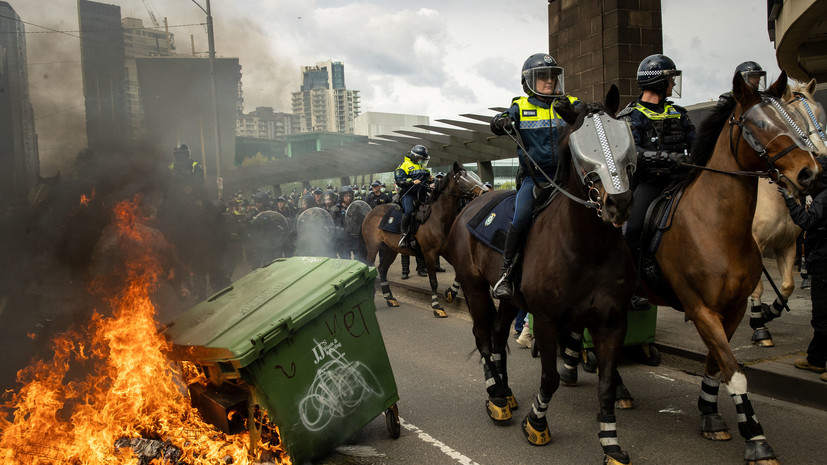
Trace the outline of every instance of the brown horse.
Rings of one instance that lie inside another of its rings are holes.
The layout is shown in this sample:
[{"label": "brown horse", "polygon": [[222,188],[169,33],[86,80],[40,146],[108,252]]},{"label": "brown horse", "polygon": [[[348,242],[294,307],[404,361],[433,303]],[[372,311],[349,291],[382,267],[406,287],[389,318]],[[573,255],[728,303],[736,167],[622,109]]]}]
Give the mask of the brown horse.
[{"label": "brown horse", "polygon": [[[509,421],[517,404],[508,385],[506,354],[509,330],[518,308],[525,308],[534,315],[534,335],[541,357],[542,372],[539,392],[533,401],[533,407],[522,423],[523,432],[532,444],[545,446],[550,440],[546,414],[551,397],[559,386],[560,379],[556,367],[557,333],[580,332],[587,327],[593,336],[599,365],[600,442],[603,447],[605,464],[629,463],[629,459],[617,443],[614,410],[617,361],[626,331],[627,321],[625,311],[633,292],[635,276],[631,255],[618,226],[626,221],[631,207],[631,192],[628,188],[629,172],[624,168],[612,170],[628,186],[610,195],[599,180],[583,177],[575,162],[569,143],[576,128],[595,130],[597,120],[604,118],[614,125],[620,124],[606,116],[615,114],[619,105],[619,93],[614,84],[607,95],[605,105],[590,104],[580,113],[560,111],[562,118],[570,125],[561,138],[558,178],[567,182],[563,188],[566,194],[557,196],[536,217],[527,235],[521,267],[522,277],[519,290],[511,301],[501,301],[497,310],[488,290],[501,276],[502,254],[476,240],[465,226],[490,200],[507,195],[508,190],[477,198],[464,208],[452,226],[447,240],[445,256],[455,269],[458,282],[462,286],[473,322],[473,332],[478,350],[482,357],[488,395],[487,408],[489,416],[495,421]],[[628,127],[623,124],[626,140],[610,149],[614,153],[630,153],[634,158],[634,143]],[[586,198],[599,204],[597,212],[584,206]],[[586,127],[583,121],[590,121],[592,127]]]},{"label": "brown horse", "polygon": [[389,209],[400,208],[394,204],[388,204],[377,206],[366,215],[362,225],[362,234],[366,248],[368,265],[373,266],[377,253],[380,257],[378,270],[382,292],[388,306],[398,307],[398,303],[391,292],[387,279],[387,271],[399,253],[410,255],[421,253],[424,257],[432,291],[431,306],[436,317],[443,318],[448,316],[439,304],[437,293],[438,282],[436,277],[437,259],[443,246],[446,235],[457,214],[459,198],[472,198],[488,190],[474,172],[468,172],[455,162],[451,171],[433,188],[429,217],[416,231],[415,238],[419,250],[399,247],[400,234],[388,232],[379,228],[379,224]]},{"label": "brown horse", "polygon": [[[748,396],[747,380],[732,351],[729,341],[744,316],[748,297],[759,281],[762,265],[759,250],[750,232],[755,209],[758,175],[765,175],[798,193],[806,193],[812,188],[821,170],[810,152],[801,148],[806,144],[793,128],[793,124],[802,127],[802,121],[780,100],[787,85],[787,75],[784,71],[763,97],[736,73],[733,79],[734,104],[717,108],[701,127],[693,151],[700,163],[706,165],[687,186],[669,230],[665,232],[655,256],[663,276],[676,295],[688,319],[692,320],[709,350],[706,360],[701,394],[698,403],[701,416],[701,428],[706,439],[730,440],[728,429],[717,410],[718,387],[722,382],[735,401],[739,420],[739,432],[746,442],[745,460],[751,464],[778,464],[776,458],[755,415]],[[650,299],[659,306],[666,302],[650,291]]]},{"label": "brown horse", "polygon": [[[762,255],[767,250],[773,250],[776,264],[782,278],[775,301],[770,306],[760,300],[764,290],[763,282],[759,280],[758,285],[750,297],[751,305],[750,325],[754,330],[752,341],[762,347],[774,347],[772,336],[764,324],[779,316],[794,288],[793,270],[796,257],[796,240],[802,230],[793,223],[782,197],[777,191],[776,187],[768,181],[763,180],[758,182],[758,194],[754,219],[752,225],[752,233]],[[813,99],[816,83],[815,78],[806,84],[794,82],[789,85],[782,99],[806,120],[810,120],[808,135],[816,150],[815,156],[827,156],[827,144],[823,128],[819,131],[820,123],[825,117],[824,109]]]}]

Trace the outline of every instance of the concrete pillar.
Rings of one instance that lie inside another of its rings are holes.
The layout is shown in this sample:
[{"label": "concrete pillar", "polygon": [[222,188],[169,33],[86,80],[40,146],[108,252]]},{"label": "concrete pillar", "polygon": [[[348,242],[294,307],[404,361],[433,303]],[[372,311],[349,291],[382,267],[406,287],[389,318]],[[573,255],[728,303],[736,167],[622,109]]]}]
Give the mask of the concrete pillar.
[{"label": "concrete pillar", "polygon": [[478,161],[477,164],[479,175],[483,182],[490,182],[493,186],[494,180],[494,173],[493,166],[491,161]]},{"label": "concrete pillar", "polygon": [[[635,78],[638,65],[645,57],[663,51],[661,0],[549,0],[549,52],[565,70],[565,91],[585,102],[602,101],[611,84],[617,85],[620,91],[622,107],[639,96]],[[680,70],[682,64],[676,63]]]},{"label": "concrete pillar", "polygon": [[273,183],[272,188],[273,197],[278,197],[283,195],[283,191],[280,185],[281,184],[274,184]]},{"label": "concrete pillar", "polygon": [[351,185],[350,180],[351,179],[347,176],[344,176],[340,177],[340,186],[342,186]]}]

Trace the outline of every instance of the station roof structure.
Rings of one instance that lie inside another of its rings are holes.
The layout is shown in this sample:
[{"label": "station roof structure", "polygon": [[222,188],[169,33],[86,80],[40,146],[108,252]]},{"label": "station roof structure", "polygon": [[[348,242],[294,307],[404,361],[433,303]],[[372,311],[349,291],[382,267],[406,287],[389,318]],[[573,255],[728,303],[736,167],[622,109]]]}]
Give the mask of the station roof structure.
[{"label": "station roof structure", "polygon": [[[279,159],[271,163],[225,171],[224,184],[236,186],[275,184],[376,173],[391,172],[401,163],[403,155],[409,152],[414,145],[421,144],[428,148],[431,159],[429,166],[446,166],[457,162],[465,164],[512,158],[516,156],[514,141],[505,136],[496,136],[490,131],[489,123],[494,113],[490,115],[462,114],[462,119],[440,119],[436,121],[442,125],[415,125],[422,131],[401,130],[360,141],[343,142],[339,145],[326,147],[313,153]],[[504,111],[504,108],[491,108],[495,111]]]}]

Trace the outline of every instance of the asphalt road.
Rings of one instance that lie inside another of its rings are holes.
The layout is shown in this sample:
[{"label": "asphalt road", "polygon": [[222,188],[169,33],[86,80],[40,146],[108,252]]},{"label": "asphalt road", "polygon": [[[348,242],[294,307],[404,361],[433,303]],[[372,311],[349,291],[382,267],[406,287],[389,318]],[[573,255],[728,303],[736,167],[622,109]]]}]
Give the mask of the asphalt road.
[{"label": "asphalt road", "polygon": [[[509,363],[510,383],[521,407],[508,425],[496,425],[486,416],[483,372],[475,347],[468,314],[451,312],[448,319],[435,319],[428,307],[416,302],[401,302],[400,308],[388,308],[377,292],[377,314],[394,373],[400,398],[398,404],[402,425],[401,437],[392,440],[381,414],[332,454],[316,463],[330,465],[431,464],[436,465],[469,464],[602,464],[602,454],[597,437],[597,375],[580,371],[580,382],[578,387],[561,387],[552,399],[549,415],[552,443],[543,447],[532,446],[524,438],[519,423],[524,417],[539,384],[540,364],[527,350],[512,342]],[[701,378],[680,369],[681,360],[664,355],[663,363],[656,367],[639,364],[629,358],[621,364],[621,374],[636,400],[634,410],[617,411],[619,442],[630,455],[634,464],[714,465],[743,463],[744,443],[738,435],[734,404],[722,388],[718,407],[730,427],[735,439],[728,442],[712,442],[701,438],[696,404]],[[753,394],[751,399],[768,438],[782,464],[821,464],[827,452],[827,443],[824,439],[827,412]]]}]

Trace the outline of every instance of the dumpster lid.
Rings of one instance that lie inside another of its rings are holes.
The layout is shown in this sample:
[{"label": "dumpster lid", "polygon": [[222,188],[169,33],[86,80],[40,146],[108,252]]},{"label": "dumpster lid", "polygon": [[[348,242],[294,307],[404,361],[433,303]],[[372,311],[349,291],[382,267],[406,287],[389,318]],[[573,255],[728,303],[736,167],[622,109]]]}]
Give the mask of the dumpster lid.
[{"label": "dumpster lid", "polygon": [[255,360],[260,353],[273,347],[357,288],[368,282],[372,285],[376,270],[356,261],[316,257],[295,257],[287,259],[278,259],[266,266],[250,273],[208,299],[187,310],[168,325],[165,332],[173,344],[172,359],[209,363],[236,361],[243,367]]}]

